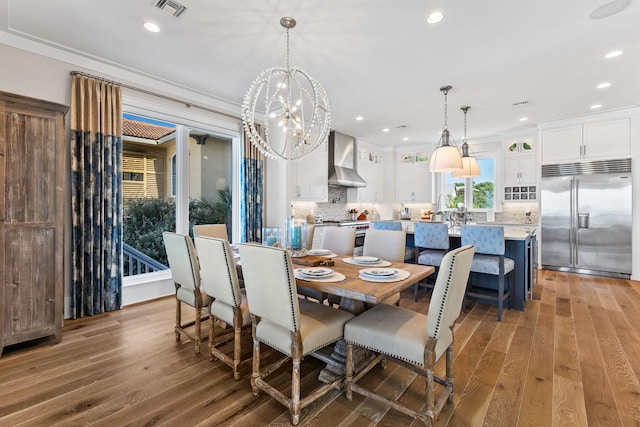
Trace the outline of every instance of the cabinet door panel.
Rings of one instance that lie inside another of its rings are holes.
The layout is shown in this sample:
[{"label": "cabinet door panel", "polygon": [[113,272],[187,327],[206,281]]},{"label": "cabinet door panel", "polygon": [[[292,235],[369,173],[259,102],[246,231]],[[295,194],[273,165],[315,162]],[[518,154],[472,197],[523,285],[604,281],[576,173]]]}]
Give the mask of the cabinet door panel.
[{"label": "cabinet door panel", "polygon": [[579,159],[581,154],[582,136],[582,125],[562,128],[548,129],[542,131],[542,156],[543,162],[553,162],[558,161]]},{"label": "cabinet door panel", "polygon": [[585,157],[594,158],[598,158],[625,155],[630,154],[630,148],[629,119],[612,120],[595,123],[588,123],[584,125],[584,133]]},{"label": "cabinet door panel", "polygon": [[519,159],[520,173],[521,183],[530,184],[536,184],[536,174],[537,172],[535,155],[530,156],[524,156]]}]

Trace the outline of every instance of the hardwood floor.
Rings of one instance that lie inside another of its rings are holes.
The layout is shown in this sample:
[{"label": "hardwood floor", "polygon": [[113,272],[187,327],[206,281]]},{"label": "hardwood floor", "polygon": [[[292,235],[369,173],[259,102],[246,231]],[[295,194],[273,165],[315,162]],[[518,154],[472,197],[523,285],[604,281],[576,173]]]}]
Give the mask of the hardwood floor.
[{"label": "hardwood floor", "polygon": [[[506,310],[501,323],[496,322],[496,308],[471,302],[458,321],[455,332],[455,396],[452,404],[447,405],[436,422],[436,426],[640,426],[640,282],[541,271],[533,299],[527,303],[525,312]],[[250,365],[244,367],[241,381],[234,383],[230,369],[218,361],[209,362],[205,345],[201,355],[194,355],[191,344],[174,342],[174,300],[167,298],[99,316],[65,322],[62,342],[55,346],[43,341],[7,348],[0,362],[0,426],[94,425],[98,426],[201,425],[226,425],[230,426],[289,425],[287,408],[266,396],[252,397],[249,382]],[[355,395],[350,402],[339,389],[302,411],[301,425],[322,426],[421,425],[410,418]],[[413,373],[390,362],[386,368],[372,371],[361,382],[419,408],[424,383]],[[315,386],[322,363],[307,357],[302,363],[302,393]],[[429,298],[423,297],[415,304],[411,288],[402,294],[401,306],[426,312]],[[283,388],[289,383],[290,365],[286,364],[271,377]],[[250,336],[243,340],[243,351],[250,355]],[[273,352],[265,351],[265,357],[278,357]]]}]

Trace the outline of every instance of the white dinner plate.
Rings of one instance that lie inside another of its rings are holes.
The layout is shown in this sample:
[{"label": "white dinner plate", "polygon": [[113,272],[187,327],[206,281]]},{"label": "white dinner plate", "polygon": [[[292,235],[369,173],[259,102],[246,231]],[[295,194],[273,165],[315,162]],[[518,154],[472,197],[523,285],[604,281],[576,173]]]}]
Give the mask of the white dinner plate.
[{"label": "white dinner plate", "polygon": [[312,249],[308,251],[309,256],[310,255],[321,256],[325,255],[329,255],[333,252],[331,250],[325,249]]},{"label": "white dinner plate", "polygon": [[360,270],[360,274],[367,276],[379,278],[385,278],[392,277],[398,274],[397,270],[392,268],[369,268]]},{"label": "white dinner plate", "polygon": [[309,277],[321,278],[330,276],[334,274],[334,270],[329,268],[319,267],[311,267],[307,268],[301,268],[297,270],[303,275]]},{"label": "white dinner plate", "polygon": [[380,258],[368,256],[356,256],[351,258],[354,263],[363,264],[375,264],[381,261]]}]

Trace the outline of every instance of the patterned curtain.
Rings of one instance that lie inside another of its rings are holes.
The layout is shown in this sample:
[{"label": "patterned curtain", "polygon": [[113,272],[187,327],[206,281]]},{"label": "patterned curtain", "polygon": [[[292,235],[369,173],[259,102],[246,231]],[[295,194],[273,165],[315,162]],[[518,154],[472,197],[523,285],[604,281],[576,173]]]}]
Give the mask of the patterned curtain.
[{"label": "patterned curtain", "polygon": [[122,114],[121,88],[117,85],[78,75],[73,75],[71,93],[71,163],[72,241],[72,264],[71,315],[75,318],[121,309],[122,275],[121,267],[122,249],[122,204],[121,200]]},{"label": "patterned curtain", "polygon": [[[241,242],[262,242],[263,198],[264,189],[263,186],[263,178],[265,158],[261,152],[252,144],[247,134],[245,132],[243,146],[243,157],[241,163],[240,185],[241,189],[240,217],[241,221]],[[263,131],[261,127],[257,126],[259,132]]]}]

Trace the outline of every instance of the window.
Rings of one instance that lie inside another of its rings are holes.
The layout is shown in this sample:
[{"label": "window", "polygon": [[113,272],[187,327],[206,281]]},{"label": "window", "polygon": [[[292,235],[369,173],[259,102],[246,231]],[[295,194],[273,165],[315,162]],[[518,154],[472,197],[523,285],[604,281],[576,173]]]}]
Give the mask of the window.
[{"label": "window", "polygon": [[475,153],[481,172],[481,176],[472,178],[454,178],[450,172],[443,174],[443,180],[441,192],[445,197],[446,203],[438,206],[443,206],[447,209],[455,209],[462,204],[469,210],[477,210],[495,209],[495,189],[496,185],[495,166],[498,153],[493,151]]}]

